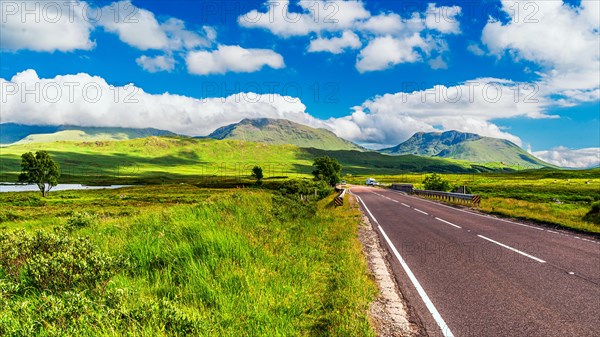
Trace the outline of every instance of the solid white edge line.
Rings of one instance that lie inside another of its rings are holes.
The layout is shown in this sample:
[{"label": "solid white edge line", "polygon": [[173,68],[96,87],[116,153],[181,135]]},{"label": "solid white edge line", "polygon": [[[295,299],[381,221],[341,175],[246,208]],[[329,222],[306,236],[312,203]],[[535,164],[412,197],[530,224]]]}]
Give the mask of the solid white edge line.
[{"label": "solid white edge line", "polygon": [[481,235],[476,235],[479,237],[496,244],[513,251],[517,253],[532,259],[541,263],[545,263],[547,262],[534,256],[528,254],[506,245],[486,237]]},{"label": "solid white edge line", "polygon": [[461,229],[462,227],[447,221],[439,218],[437,217],[434,218],[439,221],[440,221],[455,227]]},{"label": "solid white edge line", "polygon": [[415,208],[413,208],[414,210],[423,214],[428,215],[429,215],[429,214],[419,209]]},{"label": "solid white edge line", "polygon": [[372,214],[362,199],[357,194],[356,196],[362,204],[365,209],[377,225],[379,230],[394,254],[398,260],[419,294],[441,330],[445,337],[455,337],[451,331],[420,284],[419,282],[395,247],[381,226]]}]

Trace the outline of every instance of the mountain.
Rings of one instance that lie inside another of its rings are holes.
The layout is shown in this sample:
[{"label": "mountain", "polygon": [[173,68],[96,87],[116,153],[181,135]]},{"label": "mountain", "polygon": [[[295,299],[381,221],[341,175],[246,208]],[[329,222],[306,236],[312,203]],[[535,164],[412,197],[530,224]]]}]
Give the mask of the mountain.
[{"label": "mountain", "polygon": [[408,154],[456,159],[479,163],[503,163],[504,165],[525,168],[551,167],[553,166],[533,156],[515,144],[507,140],[488,137],[484,137],[471,133],[464,133],[456,131],[447,131],[445,132],[433,132],[429,133],[419,132],[406,141],[394,147],[379,150],[381,153],[393,155],[403,155]]},{"label": "mountain", "polygon": [[43,142],[64,141],[87,141],[122,140],[142,138],[150,136],[166,136],[175,134],[167,131],[150,128],[143,129],[112,127],[100,127],[60,126],[51,126],[29,125],[10,123],[2,123],[0,126],[0,144]]},{"label": "mountain", "polygon": [[226,139],[259,142],[274,145],[290,144],[306,148],[314,148],[326,150],[355,150],[364,151],[365,149],[354,143],[338,137],[331,131],[319,128],[313,128],[283,119],[279,119],[260,118],[258,119],[244,119],[238,123],[229,125],[219,128],[207,137],[220,140]]}]

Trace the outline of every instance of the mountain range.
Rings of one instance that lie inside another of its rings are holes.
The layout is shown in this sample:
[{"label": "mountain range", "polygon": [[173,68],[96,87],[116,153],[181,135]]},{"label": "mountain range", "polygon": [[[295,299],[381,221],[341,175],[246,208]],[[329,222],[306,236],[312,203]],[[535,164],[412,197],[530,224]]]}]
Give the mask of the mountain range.
[{"label": "mountain range", "polygon": [[[377,151],[383,154],[394,156],[399,155],[411,155],[461,160],[481,164],[493,164],[500,167],[529,168],[552,167],[553,166],[533,156],[515,144],[507,140],[480,136],[476,134],[456,131],[417,133],[399,145]],[[218,128],[208,136],[198,138],[210,138],[218,140],[237,140],[277,145],[291,144],[303,148],[312,148],[320,150],[337,151],[341,150],[350,151],[374,152],[337,136],[329,130],[311,127],[283,119],[257,118],[259,119],[244,119],[239,122]],[[111,127],[47,126],[43,126],[3,123],[0,127],[0,144],[19,144],[61,141],[87,141],[128,140],[153,136],[177,136],[171,132],[152,128],[142,129]]]},{"label": "mountain range", "polygon": [[448,131],[444,132],[431,132],[427,133],[421,132],[415,134],[403,143],[393,147],[379,150],[382,153],[392,155],[404,155],[409,154],[423,156],[447,158],[463,160],[480,163],[500,163],[505,165],[526,168],[550,167],[553,166],[535,157],[517,145],[507,140],[481,136],[471,133],[465,133],[457,131]]}]

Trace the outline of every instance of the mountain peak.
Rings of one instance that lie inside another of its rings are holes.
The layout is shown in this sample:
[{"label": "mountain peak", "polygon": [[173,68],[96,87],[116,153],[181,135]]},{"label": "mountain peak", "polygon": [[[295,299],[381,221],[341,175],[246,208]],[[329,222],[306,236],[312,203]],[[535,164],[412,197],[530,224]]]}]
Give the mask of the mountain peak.
[{"label": "mountain peak", "polygon": [[208,136],[209,138],[220,139],[228,139],[258,142],[277,145],[284,144],[290,144],[302,147],[309,147],[328,150],[364,150],[363,148],[349,141],[338,137],[332,132],[328,130],[319,128],[314,128],[285,119],[263,118],[245,118],[239,122],[218,128]]},{"label": "mountain peak", "polygon": [[390,148],[379,150],[384,154],[399,155],[410,154],[424,156],[448,158],[464,160],[481,163],[500,162],[513,166],[520,166],[524,167],[529,166],[541,167],[550,165],[535,157],[513,143],[507,140],[481,136],[476,134],[452,130],[441,132],[420,132],[416,133],[410,138],[404,142],[396,146]]}]

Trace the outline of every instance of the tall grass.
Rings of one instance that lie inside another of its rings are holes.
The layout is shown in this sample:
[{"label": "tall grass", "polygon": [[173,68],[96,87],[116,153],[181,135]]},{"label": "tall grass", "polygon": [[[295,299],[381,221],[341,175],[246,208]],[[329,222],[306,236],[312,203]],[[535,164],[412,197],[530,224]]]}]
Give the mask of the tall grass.
[{"label": "tall grass", "polygon": [[347,205],[342,208],[331,207],[331,197],[314,204],[277,196],[267,191],[243,189],[218,193],[197,204],[173,206],[139,215],[105,218],[75,230],[71,235],[88,237],[99,250],[126,259],[128,267],[115,274],[105,290],[50,292],[38,289],[11,291],[15,285],[0,279],[0,335],[18,336],[31,335],[141,335],[150,336],[185,335],[214,336],[297,336],[320,335],[345,336],[373,336],[367,315],[368,307],[377,290],[370,278],[356,234],[361,212]]}]

